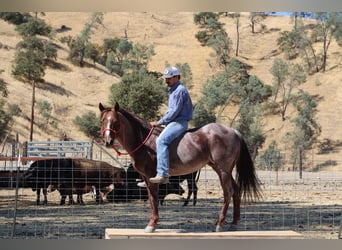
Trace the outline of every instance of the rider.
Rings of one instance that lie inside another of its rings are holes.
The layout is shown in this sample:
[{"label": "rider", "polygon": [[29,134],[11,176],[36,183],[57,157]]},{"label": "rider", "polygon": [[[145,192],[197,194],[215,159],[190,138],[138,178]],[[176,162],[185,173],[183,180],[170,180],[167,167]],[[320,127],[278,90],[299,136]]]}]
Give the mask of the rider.
[{"label": "rider", "polygon": [[[152,183],[164,184],[169,182],[169,151],[168,147],[171,142],[187,130],[189,120],[192,119],[193,109],[192,101],[186,88],[180,81],[181,76],[179,70],[175,67],[168,67],[164,70],[163,77],[169,89],[169,96],[167,112],[165,114],[160,120],[150,122],[151,126],[156,126],[165,125],[165,127],[157,138],[156,142],[157,164],[157,175],[149,179]],[[145,186],[145,183],[138,183],[138,186]]]}]

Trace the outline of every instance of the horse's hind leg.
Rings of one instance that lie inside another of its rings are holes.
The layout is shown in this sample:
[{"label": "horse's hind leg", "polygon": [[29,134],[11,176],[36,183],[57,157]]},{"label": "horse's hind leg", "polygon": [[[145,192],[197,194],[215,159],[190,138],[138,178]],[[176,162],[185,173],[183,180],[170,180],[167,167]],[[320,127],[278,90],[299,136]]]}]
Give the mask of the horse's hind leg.
[{"label": "horse's hind leg", "polygon": [[233,193],[233,220],[231,225],[230,230],[235,230],[237,229],[237,225],[240,220],[240,211],[241,197],[238,186],[232,176],[231,179],[231,180],[234,192]]},{"label": "horse's hind leg", "polygon": [[223,192],[224,198],[224,203],[221,210],[219,214],[219,216],[216,222],[216,232],[220,232],[222,230],[222,226],[225,220],[230,201],[234,192],[232,185],[232,179],[231,174],[225,172],[221,172],[219,175],[219,177],[221,184]]}]

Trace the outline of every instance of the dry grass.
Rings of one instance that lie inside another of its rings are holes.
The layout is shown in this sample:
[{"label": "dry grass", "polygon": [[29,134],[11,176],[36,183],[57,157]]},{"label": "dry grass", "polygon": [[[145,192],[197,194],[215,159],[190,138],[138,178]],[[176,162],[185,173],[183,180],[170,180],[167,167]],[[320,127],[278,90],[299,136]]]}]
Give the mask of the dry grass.
[{"label": "dry grass", "polygon": [[[193,13],[185,12],[170,13],[164,12],[155,13],[139,12],[111,12],[105,13],[103,26],[98,29],[92,37],[93,41],[100,44],[104,38],[113,37],[124,37],[126,32],[128,38],[135,42],[154,45],[156,54],[150,64],[150,70],[161,71],[164,67],[166,61],[171,64],[188,62],[193,72],[194,88],[190,91],[195,101],[200,97],[201,86],[214,72],[208,65],[211,51],[207,48],[201,47],[195,37],[198,28],[193,23]],[[54,105],[54,116],[58,122],[58,128],[45,132],[35,127],[34,140],[58,139],[64,131],[73,139],[87,139],[74,125],[72,121],[75,116],[90,111],[98,112],[97,107],[99,102],[107,103],[108,97],[108,90],[111,85],[119,81],[117,77],[92,67],[78,68],[66,61],[67,54],[66,47],[60,43],[61,48],[58,52],[58,63],[64,66],[64,70],[46,69],[45,80],[50,88],[38,88],[36,94],[37,100],[45,99]],[[323,97],[318,106],[319,112],[317,116],[318,122],[322,127],[321,139],[328,138],[335,140],[342,140],[342,130],[339,125],[341,121],[342,82],[341,65],[341,49],[333,42],[329,50],[327,72],[308,76],[307,82],[301,87],[311,93]],[[267,84],[271,84],[272,76],[269,71],[275,58],[282,58],[282,54],[274,53],[277,49],[276,41],[280,31],[292,29],[293,23],[290,17],[269,17],[263,22],[267,27],[267,32],[252,34],[249,26],[248,13],[242,13],[240,31],[240,43],[239,58],[253,67],[249,73],[256,75]],[[0,68],[6,71],[0,76],[7,82],[10,93],[8,100],[11,104],[17,103],[28,117],[30,113],[31,87],[12,78],[11,73],[11,67],[16,45],[21,39],[14,30],[14,26],[0,21],[1,26],[0,35],[0,41],[3,46],[0,50]],[[75,12],[47,12],[44,18],[53,28],[58,29],[64,24],[72,30],[57,34],[57,38],[62,36],[79,34],[91,13]],[[291,130],[290,118],[294,115],[290,108],[286,122],[281,121],[280,116],[269,117],[265,118],[265,130],[276,128],[270,133],[266,144],[275,139],[279,140],[287,131]],[[17,117],[10,133],[14,136],[17,132],[21,141],[28,140],[29,123],[27,118]],[[235,26],[232,19],[226,18],[222,20],[235,47],[236,36]],[[340,151],[326,155],[318,155],[314,152],[315,162],[323,162],[329,160],[339,161]],[[342,170],[342,163],[333,168]],[[229,109],[226,115],[230,116]]]}]

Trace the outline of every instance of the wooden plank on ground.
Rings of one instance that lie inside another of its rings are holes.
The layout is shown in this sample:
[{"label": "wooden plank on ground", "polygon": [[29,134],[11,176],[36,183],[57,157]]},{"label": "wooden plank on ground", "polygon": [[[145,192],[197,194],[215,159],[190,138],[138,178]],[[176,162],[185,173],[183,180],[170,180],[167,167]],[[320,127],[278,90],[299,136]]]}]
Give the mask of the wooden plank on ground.
[{"label": "wooden plank on ground", "polygon": [[152,233],[145,233],[143,229],[115,229],[109,228],[105,230],[105,239],[144,239],[148,238],[161,239],[178,239],[182,238],[187,239],[212,239],[235,238],[240,238],[275,239],[304,238],[302,234],[290,230],[288,231],[238,231],[216,232],[190,232],[182,230],[172,229],[158,229]]}]

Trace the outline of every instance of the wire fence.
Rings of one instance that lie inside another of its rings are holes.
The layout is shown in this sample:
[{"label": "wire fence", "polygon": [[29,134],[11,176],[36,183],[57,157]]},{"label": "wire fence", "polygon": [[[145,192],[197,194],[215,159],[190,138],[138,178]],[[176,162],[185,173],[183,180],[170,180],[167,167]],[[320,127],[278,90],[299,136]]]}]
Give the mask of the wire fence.
[{"label": "wire fence", "polygon": [[[150,216],[150,207],[145,198],[121,201],[105,200],[98,204],[90,192],[83,195],[84,205],[76,204],[60,205],[60,194],[57,190],[48,194],[48,201],[46,205],[36,203],[36,193],[30,188],[21,187],[18,183],[18,179],[15,175],[7,185],[3,185],[0,189],[0,239],[95,239],[104,238],[106,228],[145,228]],[[298,171],[287,171],[283,170],[278,172],[263,170],[258,170],[257,174],[262,184],[263,196],[261,200],[255,203],[241,205],[241,220],[237,229],[243,231],[292,230],[303,234],[304,238],[313,239],[334,239],[341,238],[342,198],[342,172],[334,171],[303,171],[300,178]],[[199,189],[196,207],[190,202],[188,206],[183,207],[183,198],[186,194],[181,195],[171,194],[166,197],[164,203],[160,207],[160,221],[157,228],[164,229],[182,229],[194,232],[209,232],[215,229],[215,223],[223,202],[223,197],[221,187],[215,172],[210,167],[204,167],[201,171],[200,177],[197,184]],[[128,158],[114,160],[103,151],[93,152],[93,157],[102,160],[111,161],[114,166],[126,165],[130,162]],[[12,173],[24,167],[20,161],[2,161],[2,165],[11,166]],[[226,223],[223,230],[229,230],[232,217],[232,204],[231,202],[227,215]],[[186,183],[182,183],[182,188],[187,191]]]}]

